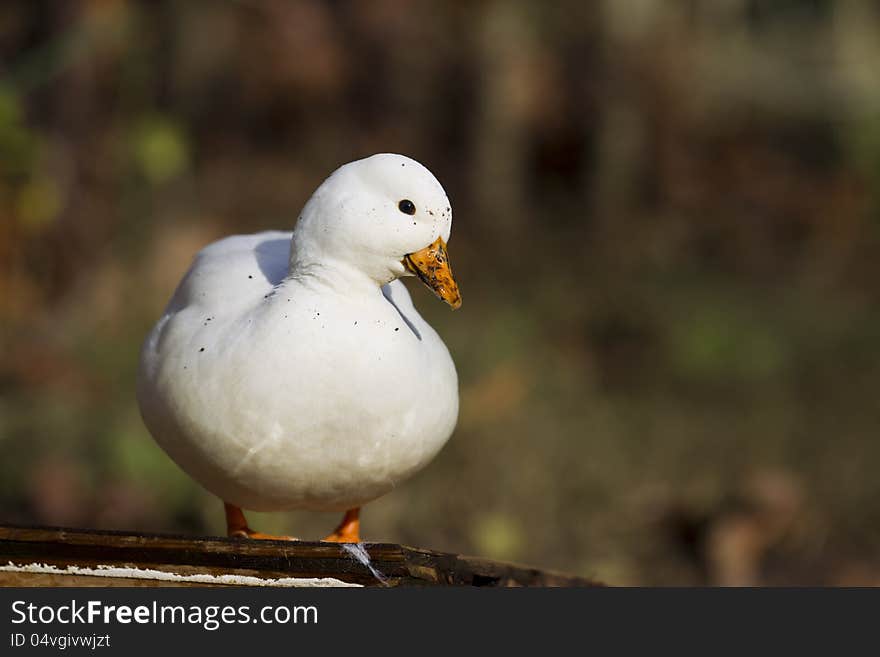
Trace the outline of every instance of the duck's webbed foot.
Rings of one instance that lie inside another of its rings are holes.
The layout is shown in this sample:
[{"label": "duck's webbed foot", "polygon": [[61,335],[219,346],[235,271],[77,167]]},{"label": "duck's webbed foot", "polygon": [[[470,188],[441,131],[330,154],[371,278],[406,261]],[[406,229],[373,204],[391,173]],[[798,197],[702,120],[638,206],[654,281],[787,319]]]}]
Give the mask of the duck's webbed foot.
[{"label": "duck's webbed foot", "polygon": [[360,542],[359,529],[359,515],[360,507],[347,510],[343,519],[337,528],[328,536],[321,540],[327,542],[352,543],[356,543]]},{"label": "duck's webbed foot", "polygon": [[267,534],[255,531],[250,528],[240,507],[224,502],[227,526],[227,535],[232,538],[245,538],[267,540],[285,540],[294,541],[299,539],[289,536]]}]

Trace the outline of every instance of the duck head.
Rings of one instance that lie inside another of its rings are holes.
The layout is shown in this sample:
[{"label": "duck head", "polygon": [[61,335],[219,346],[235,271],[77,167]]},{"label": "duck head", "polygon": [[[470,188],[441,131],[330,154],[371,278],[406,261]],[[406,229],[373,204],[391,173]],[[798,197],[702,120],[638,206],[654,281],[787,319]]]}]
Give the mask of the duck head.
[{"label": "duck head", "polygon": [[446,248],[452,221],[451,206],[443,188],[430,171],[415,160],[397,154],[379,154],[341,166],[317,189],[305,206],[293,232],[291,268],[330,263],[359,270],[380,286],[402,276],[416,276],[440,298],[456,310],[461,304],[461,296],[452,272]]}]

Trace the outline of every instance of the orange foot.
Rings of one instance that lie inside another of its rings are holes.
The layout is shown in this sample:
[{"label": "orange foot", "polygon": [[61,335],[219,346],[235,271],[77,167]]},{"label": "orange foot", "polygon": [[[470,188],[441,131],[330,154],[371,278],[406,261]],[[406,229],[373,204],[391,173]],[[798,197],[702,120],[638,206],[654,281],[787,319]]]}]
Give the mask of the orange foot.
[{"label": "orange foot", "polygon": [[267,540],[287,540],[294,541],[299,539],[288,536],[280,536],[262,533],[250,529],[243,513],[240,507],[224,502],[227,525],[227,536],[234,538],[245,538]]},{"label": "orange foot", "polygon": [[352,543],[356,543],[360,542],[359,531],[359,507],[348,510],[338,527],[328,536],[321,540],[325,542]]}]

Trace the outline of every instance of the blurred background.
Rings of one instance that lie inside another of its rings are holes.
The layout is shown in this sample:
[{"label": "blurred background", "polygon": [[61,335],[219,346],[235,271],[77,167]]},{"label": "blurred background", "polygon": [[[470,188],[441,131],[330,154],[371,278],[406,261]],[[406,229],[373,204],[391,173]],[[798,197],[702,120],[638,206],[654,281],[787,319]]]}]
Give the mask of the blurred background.
[{"label": "blurred background", "polygon": [[[448,343],[460,371],[462,406],[458,430],[429,468],[364,511],[365,537],[562,569],[615,584],[880,584],[880,287],[880,83],[880,4],[872,0],[606,0],[599,2],[266,1],[3,0],[0,11],[0,521],[200,534],[224,532],[221,503],[188,479],[152,441],[141,422],[133,391],[139,346],[199,247],[230,233],[289,228],[312,190],[338,165],[379,151],[407,153],[433,170],[451,197],[455,220],[449,249],[465,302],[454,314],[417,284],[410,287],[417,305]],[[250,514],[255,528],[315,539],[339,521],[333,514]]]}]

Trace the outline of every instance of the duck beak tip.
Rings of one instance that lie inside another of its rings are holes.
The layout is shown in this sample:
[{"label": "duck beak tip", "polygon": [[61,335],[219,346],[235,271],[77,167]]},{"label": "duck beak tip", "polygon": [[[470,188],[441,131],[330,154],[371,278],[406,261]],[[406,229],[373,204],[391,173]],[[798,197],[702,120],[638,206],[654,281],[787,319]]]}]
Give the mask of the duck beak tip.
[{"label": "duck beak tip", "polygon": [[438,238],[435,242],[421,250],[407,255],[403,259],[404,267],[415,275],[441,299],[445,302],[454,310],[460,308],[462,301],[459,289],[453,275],[445,243],[442,238]]}]

